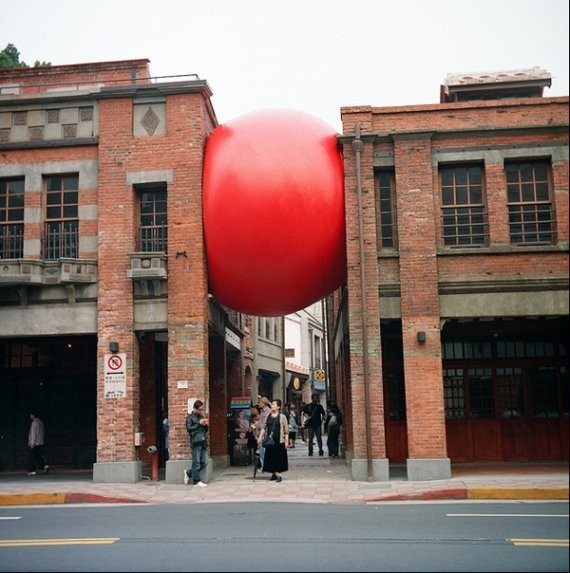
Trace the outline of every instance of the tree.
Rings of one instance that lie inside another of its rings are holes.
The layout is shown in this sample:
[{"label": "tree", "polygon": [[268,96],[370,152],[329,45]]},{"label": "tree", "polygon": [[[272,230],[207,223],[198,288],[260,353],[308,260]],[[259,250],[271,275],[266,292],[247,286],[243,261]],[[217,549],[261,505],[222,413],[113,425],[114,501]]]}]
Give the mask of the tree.
[{"label": "tree", "polygon": [[[20,54],[16,47],[13,44],[9,43],[5,49],[0,52],[0,69],[5,68],[17,68],[30,67],[24,62],[20,60]],[[37,59],[33,67],[46,66],[50,66],[52,62],[41,62]]]}]

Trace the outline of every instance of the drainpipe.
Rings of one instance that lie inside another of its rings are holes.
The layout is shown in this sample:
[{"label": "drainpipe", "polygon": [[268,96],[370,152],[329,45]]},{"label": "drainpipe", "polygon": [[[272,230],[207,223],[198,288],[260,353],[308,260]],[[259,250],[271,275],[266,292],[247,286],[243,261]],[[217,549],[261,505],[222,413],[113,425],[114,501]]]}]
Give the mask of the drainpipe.
[{"label": "drainpipe", "polygon": [[364,410],[365,418],[366,446],[368,477],[368,481],[373,482],[371,430],[369,369],[368,352],[368,326],[367,303],[367,295],[365,269],[364,232],[361,175],[361,153],[363,144],[360,138],[361,130],[360,122],[355,123],[355,138],[352,143],[352,147],[355,153],[356,171],[356,180],[358,204],[358,222],[360,265],[361,312],[362,322],[363,356],[363,378],[365,398],[365,406]]}]

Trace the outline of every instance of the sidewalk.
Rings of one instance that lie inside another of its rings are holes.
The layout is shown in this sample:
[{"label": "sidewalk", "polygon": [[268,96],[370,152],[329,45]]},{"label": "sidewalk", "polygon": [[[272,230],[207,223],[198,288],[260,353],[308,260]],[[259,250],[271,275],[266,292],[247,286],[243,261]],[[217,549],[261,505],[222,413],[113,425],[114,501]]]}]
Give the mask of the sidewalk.
[{"label": "sidewalk", "polygon": [[253,466],[232,466],[223,470],[214,470],[214,476],[207,488],[166,484],[161,471],[157,483],[146,479],[135,484],[95,484],[92,480],[92,471],[62,470],[53,469],[46,475],[29,476],[25,473],[0,473],[0,505],[21,505],[75,503],[195,503],[240,502],[355,503],[419,500],[508,499],[568,500],[569,484],[569,462],[461,464],[452,464],[452,479],[412,482],[406,481],[406,466],[390,466],[390,482],[354,482],[344,460],[318,456],[308,457],[306,444],[297,441],[296,448],[289,450],[289,471],[283,474],[283,483],[269,482],[269,475],[259,472],[253,480]]}]

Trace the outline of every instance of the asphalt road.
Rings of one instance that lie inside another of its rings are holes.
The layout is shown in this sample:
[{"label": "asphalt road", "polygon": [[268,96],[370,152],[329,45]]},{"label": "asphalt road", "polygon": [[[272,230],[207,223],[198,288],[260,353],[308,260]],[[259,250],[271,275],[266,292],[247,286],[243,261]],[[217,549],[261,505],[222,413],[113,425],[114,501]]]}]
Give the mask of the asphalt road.
[{"label": "asphalt road", "polygon": [[0,571],[298,571],[568,571],[568,502],[463,502],[409,503],[358,504],[232,503],[148,505],[143,504],[0,507]]}]

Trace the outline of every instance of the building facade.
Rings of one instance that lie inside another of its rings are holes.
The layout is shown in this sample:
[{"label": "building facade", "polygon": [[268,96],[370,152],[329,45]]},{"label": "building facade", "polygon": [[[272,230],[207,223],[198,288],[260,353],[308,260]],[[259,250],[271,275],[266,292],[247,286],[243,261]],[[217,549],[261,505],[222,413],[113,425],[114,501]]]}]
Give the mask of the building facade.
[{"label": "building facade", "polygon": [[[213,463],[228,464],[226,416],[230,397],[252,394],[253,367],[251,343],[252,319],[227,310],[209,296],[202,226],[202,166],[206,139],[217,124],[208,83],[194,75],[172,78],[151,78],[147,59],[112,62],[0,70],[0,423],[0,471],[24,468],[29,408],[38,406],[46,426],[50,466],[94,469],[94,481],[136,482],[158,454],[168,482],[181,484],[190,453],[184,418],[196,397],[205,400],[211,420],[210,451]],[[162,420],[169,418],[169,450],[165,450]],[[157,455],[146,451],[149,446],[157,446]]]},{"label": "building facade", "polygon": [[543,88],[550,85],[550,74],[537,68],[512,72],[450,75],[442,87],[440,104],[393,107],[342,107],[343,134],[338,138],[344,150],[348,285],[328,298],[335,396],[345,411],[344,440],[354,479],[388,480],[389,463],[406,463],[409,480],[449,478],[451,461],[568,460],[568,244],[568,97],[544,98]]},{"label": "building facade", "polygon": [[286,316],[285,321],[285,349],[286,383],[285,402],[294,402],[298,410],[302,402],[309,403],[313,393],[319,394],[321,403],[326,406],[327,389],[326,370],[326,349],[324,344],[322,300],[308,307]]}]

